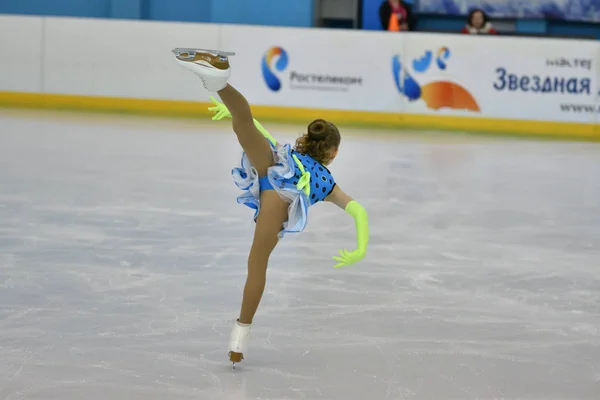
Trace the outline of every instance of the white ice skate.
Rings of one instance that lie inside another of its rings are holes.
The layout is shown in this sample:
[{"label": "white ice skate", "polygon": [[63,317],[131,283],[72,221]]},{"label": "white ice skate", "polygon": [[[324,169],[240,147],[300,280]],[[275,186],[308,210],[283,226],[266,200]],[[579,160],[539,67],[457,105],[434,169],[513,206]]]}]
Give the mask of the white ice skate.
[{"label": "white ice skate", "polygon": [[236,53],[218,51],[220,50],[211,50],[184,48],[176,48],[171,51],[175,54],[177,62],[183,67],[191,71],[201,78],[206,89],[211,92],[216,92],[226,87],[231,71],[228,58]]},{"label": "white ice skate", "polygon": [[244,358],[244,353],[246,352],[251,331],[251,324],[241,324],[238,319],[234,325],[233,329],[231,333],[230,341],[229,346],[229,351],[230,361],[233,362],[233,367],[235,370],[235,363],[241,362]]}]

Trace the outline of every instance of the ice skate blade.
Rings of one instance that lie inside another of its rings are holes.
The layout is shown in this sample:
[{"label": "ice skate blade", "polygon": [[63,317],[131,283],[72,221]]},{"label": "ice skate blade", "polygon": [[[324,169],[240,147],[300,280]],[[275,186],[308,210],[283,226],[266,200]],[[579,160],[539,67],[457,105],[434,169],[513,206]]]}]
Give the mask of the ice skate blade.
[{"label": "ice skate blade", "polygon": [[235,54],[234,52],[230,52],[218,50],[203,49],[185,48],[176,48],[171,51],[179,58],[182,59],[194,59],[197,53],[207,53],[216,54],[220,56],[234,56]]}]

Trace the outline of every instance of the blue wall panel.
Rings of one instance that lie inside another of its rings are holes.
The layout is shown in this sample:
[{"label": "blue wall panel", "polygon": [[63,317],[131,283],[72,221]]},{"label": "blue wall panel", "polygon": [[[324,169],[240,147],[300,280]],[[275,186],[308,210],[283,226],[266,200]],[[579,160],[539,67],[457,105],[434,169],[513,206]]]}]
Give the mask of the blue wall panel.
[{"label": "blue wall panel", "polygon": [[363,0],[362,19],[362,25],[363,29],[370,30],[382,30],[381,24],[379,20],[379,15],[378,11],[382,1],[378,0]]},{"label": "blue wall panel", "polygon": [[600,40],[600,23],[590,23],[582,24],[573,22],[559,21],[554,21],[549,23],[548,30],[549,33],[557,35],[569,35],[590,36]]},{"label": "blue wall panel", "polygon": [[546,20],[540,19],[525,19],[521,20],[516,20],[516,28],[517,32],[542,34],[547,31],[547,24]]},{"label": "blue wall panel", "polygon": [[[195,22],[232,23],[243,24],[303,27],[313,26],[314,0],[0,0],[0,13],[13,14],[46,15],[101,18],[113,18],[144,19]],[[516,24],[516,32],[564,35],[592,36],[600,39],[600,24],[535,20],[519,20]],[[465,22],[464,17],[442,16],[417,16],[417,30],[427,30],[460,31]],[[362,21],[364,29],[381,30],[378,13],[379,7],[384,0],[363,0]]]},{"label": "blue wall panel", "polygon": [[249,23],[265,25],[303,27],[311,27],[313,24],[313,0],[255,0],[248,2],[247,13]]},{"label": "blue wall panel", "polygon": [[[195,22],[211,22],[211,7],[213,0],[144,0],[142,19],[172,21]],[[214,0],[215,3],[223,0]]]},{"label": "blue wall panel", "polygon": [[142,0],[113,0],[109,1],[110,5],[110,15],[112,18],[133,19],[140,19],[142,14]]},{"label": "blue wall panel", "polygon": [[450,17],[438,16],[420,17],[417,15],[416,29],[426,31],[439,31],[454,32],[458,33],[462,30],[466,23],[465,18],[461,17]]},{"label": "blue wall panel", "polygon": [[244,16],[247,6],[247,2],[242,2],[234,0],[222,0],[218,1],[214,1],[211,8],[211,21],[218,23],[230,23],[234,24],[239,23],[244,20]]},{"label": "blue wall panel", "polygon": [[211,14],[211,22],[225,23],[280,26],[309,27],[313,25],[313,0],[254,0],[250,1],[230,0],[213,0]]},{"label": "blue wall panel", "polygon": [[0,0],[0,13],[15,14],[49,15],[56,16],[88,17],[105,18],[110,16],[110,0]]}]

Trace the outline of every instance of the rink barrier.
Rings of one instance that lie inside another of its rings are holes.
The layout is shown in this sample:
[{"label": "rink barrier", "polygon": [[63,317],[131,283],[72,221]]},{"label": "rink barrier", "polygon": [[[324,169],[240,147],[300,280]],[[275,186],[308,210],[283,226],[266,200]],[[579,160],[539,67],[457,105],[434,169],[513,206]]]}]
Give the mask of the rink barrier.
[{"label": "rink barrier", "polygon": [[410,33],[401,35],[353,30],[302,29],[231,25],[44,17],[0,16],[0,37],[12,37],[0,43],[0,106],[128,113],[168,116],[208,117],[209,96],[197,78],[176,64],[170,49],[180,46],[193,46],[189,38],[202,38],[202,47],[234,50],[232,84],[247,96],[258,119],[306,124],[319,116],[343,125],[408,129],[437,129],[594,140],[600,140],[600,42],[563,40]]},{"label": "rink barrier", "polygon": [[[343,126],[368,128],[431,129],[523,136],[530,137],[544,137],[565,140],[572,139],[590,141],[600,141],[600,126],[591,124],[564,123],[558,122],[513,120],[485,118],[472,118],[448,116],[439,116],[335,110],[265,106],[252,106],[252,111],[256,118],[265,121],[306,124],[316,118],[325,118]],[[207,110],[214,104],[207,102],[196,102],[146,99],[133,99],[118,97],[100,97],[10,92],[0,92],[0,107],[114,113],[170,117],[201,118],[208,118],[213,114]]]}]

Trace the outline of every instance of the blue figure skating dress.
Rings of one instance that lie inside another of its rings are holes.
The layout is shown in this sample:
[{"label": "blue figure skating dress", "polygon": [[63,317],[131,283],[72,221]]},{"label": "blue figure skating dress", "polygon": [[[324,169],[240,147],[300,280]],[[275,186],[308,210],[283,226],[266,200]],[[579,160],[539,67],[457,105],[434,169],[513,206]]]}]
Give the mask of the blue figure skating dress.
[{"label": "blue figure skating dress", "polygon": [[307,154],[298,153],[288,144],[275,146],[269,141],[276,164],[268,168],[267,175],[259,179],[256,169],[252,165],[246,154],[242,155],[241,166],[233,169],[232,174],[235,184],[244,191],[237,199],[238,203],[243,204],[255,210],[254,219],[256,220],[260,207],[260,192],[264,190],[275,190],[281,198],[289,203],[288,214],[288,219],[279,235],[281,239],[287,232],[301,232],[306,227],[308,208],[312,205],[323,200],[331,193],[335,186],[335,180],[328,169]]}]

